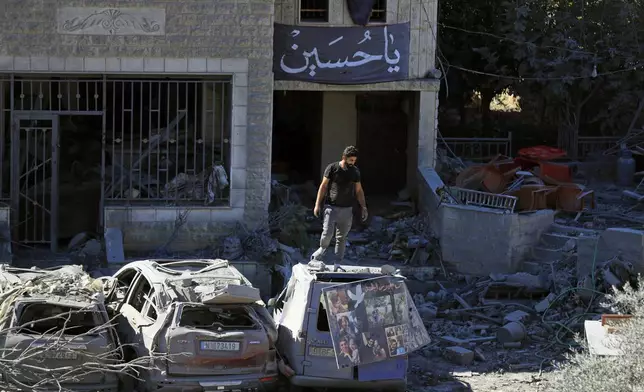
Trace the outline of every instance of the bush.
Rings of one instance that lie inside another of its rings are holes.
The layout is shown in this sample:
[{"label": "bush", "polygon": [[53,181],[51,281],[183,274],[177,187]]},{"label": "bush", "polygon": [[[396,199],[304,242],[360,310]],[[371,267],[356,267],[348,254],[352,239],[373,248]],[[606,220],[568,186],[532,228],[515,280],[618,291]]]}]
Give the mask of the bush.
[{"label": "bush", "polygon": [[[547,391],[558,392],[578,391],[583,392],[599,391],[622,392],[644,392],[644,290],[635,290],[628,284],[624,289],[606,297],[608,302],[604,305],[615,313],[628,314],[633,316],[627,327],[620,331],[622,338],[615,348],[621,351],[621,356],[596,356],[589,353],[586,342],[579,338],[580,343],[585,349],[573,354],[568,357],[569,361],[559,365],[549,386]],[[643,287],[644,280],[640,278],[638,287]]]}]

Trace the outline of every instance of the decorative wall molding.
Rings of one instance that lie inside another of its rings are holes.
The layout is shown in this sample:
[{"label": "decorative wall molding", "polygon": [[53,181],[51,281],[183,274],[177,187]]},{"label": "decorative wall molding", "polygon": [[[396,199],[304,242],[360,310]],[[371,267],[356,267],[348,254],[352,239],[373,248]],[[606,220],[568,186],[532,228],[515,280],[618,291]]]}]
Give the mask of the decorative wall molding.
[{"label": "decorative wall molding", "polygon": [[59,34],[78,35],[165,35],[166,13],[165,8],[107,8],[85,7],[64,7],[57,10],[57,30]]}]

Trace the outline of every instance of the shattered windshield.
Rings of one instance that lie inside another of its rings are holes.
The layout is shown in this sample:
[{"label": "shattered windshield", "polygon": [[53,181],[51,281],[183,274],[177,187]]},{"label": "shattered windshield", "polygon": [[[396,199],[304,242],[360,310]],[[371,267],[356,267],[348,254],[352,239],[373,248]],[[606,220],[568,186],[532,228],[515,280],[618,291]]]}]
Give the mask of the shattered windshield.
[{"label": "shattered windshield", "polygon": [[99,326],[100,315],[95,311],[84,308],[77,308],[45,303],[31,303],[24,305],[21,311],[17,323],[18,333],[27,334],[49,334],[62,333],[68,335],[76,335],[87,334],[93,329]]},{"label": "shattered windshield", "polygon": [[247,309],[243,307],[218,307],[196,306],[187,306],[183,308],[179,326],[213,330],[223,330],[254,329],[258,327],[254,320],[249,314]]}]

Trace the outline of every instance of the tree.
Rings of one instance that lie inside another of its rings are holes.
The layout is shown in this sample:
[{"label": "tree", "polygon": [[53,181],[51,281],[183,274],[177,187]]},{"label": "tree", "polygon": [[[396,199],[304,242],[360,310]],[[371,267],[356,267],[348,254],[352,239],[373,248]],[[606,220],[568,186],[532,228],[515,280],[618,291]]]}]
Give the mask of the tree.
[{"label": "tree", "polygon": [[[580,1],[544,0],[519,0],[512,2],[501,0],[489,0],[465,4],[464,0],[444,0],[441,7],[440,24],[452,26],[441,30],[440,48],[450,63],[473,71],[462,71],[452,67],[449,72],[456,72],[467,81],[467,88],[491,91],[507,86],[522,96],[522,106],[541,106],[548,123],[556,124],[559,129],[559,143],[574,157],[580,128],[586,131],[624,133],[642,96],[640,92],[644,75],[640,72],[629,72],[644,61],[642,41],[639,36],[644,9],[638,0],[613,1],[601,0]],[[474,70],[499,76],[475,74]]]}]

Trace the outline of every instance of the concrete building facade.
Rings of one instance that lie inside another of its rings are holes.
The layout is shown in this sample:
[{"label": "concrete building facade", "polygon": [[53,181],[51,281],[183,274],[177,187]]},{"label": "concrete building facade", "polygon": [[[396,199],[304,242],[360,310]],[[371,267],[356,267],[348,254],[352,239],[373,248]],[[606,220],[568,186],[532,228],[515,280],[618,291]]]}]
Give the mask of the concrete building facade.
[{"label": "concrete building facade", "polygon": [[[174,250],[191,250],[206,247],[238,222],[256,226],[267,220],[275,144],[283,143],[279,114],[295,105],[290,117],[302,116],[319,128],[313,140],[302,136],[297,142],[316,141],[308,144],[314,159],[311,179],[318,181],[324,165],[338,158],[343,146],[354,143],[367,152],[361,159],[373,172],[394,150],[384,137],[367,134],[369,113],[397,111],[397,124],[405,131],[396,153],[404,162],[393,175],[403,178],[397,188],[416,183],[419,168],[433,166],[439,82],[435,79],[436,0],[377,0],[378,24],[410,22],[409,79],[395,82],[346,86],[273,80],[273,23],[326,25],[330,27],[353,26],[344,0],[326,0],[326,22],[302,20],[308,0],[139,1],[134,3],[92,0],[39,1],[29,0],[6,5],[0,19],[0,154],[1,170],[0,195],[12,242],[27,246],[44,246],[55,252],[76,232],[117,228],[122,231],[125,251],[150,252],[172,237]],[[306,101],[316,108],[315,114],[296,107]],[[368,139],[380,139],[380,144],[368,143]]]}]

